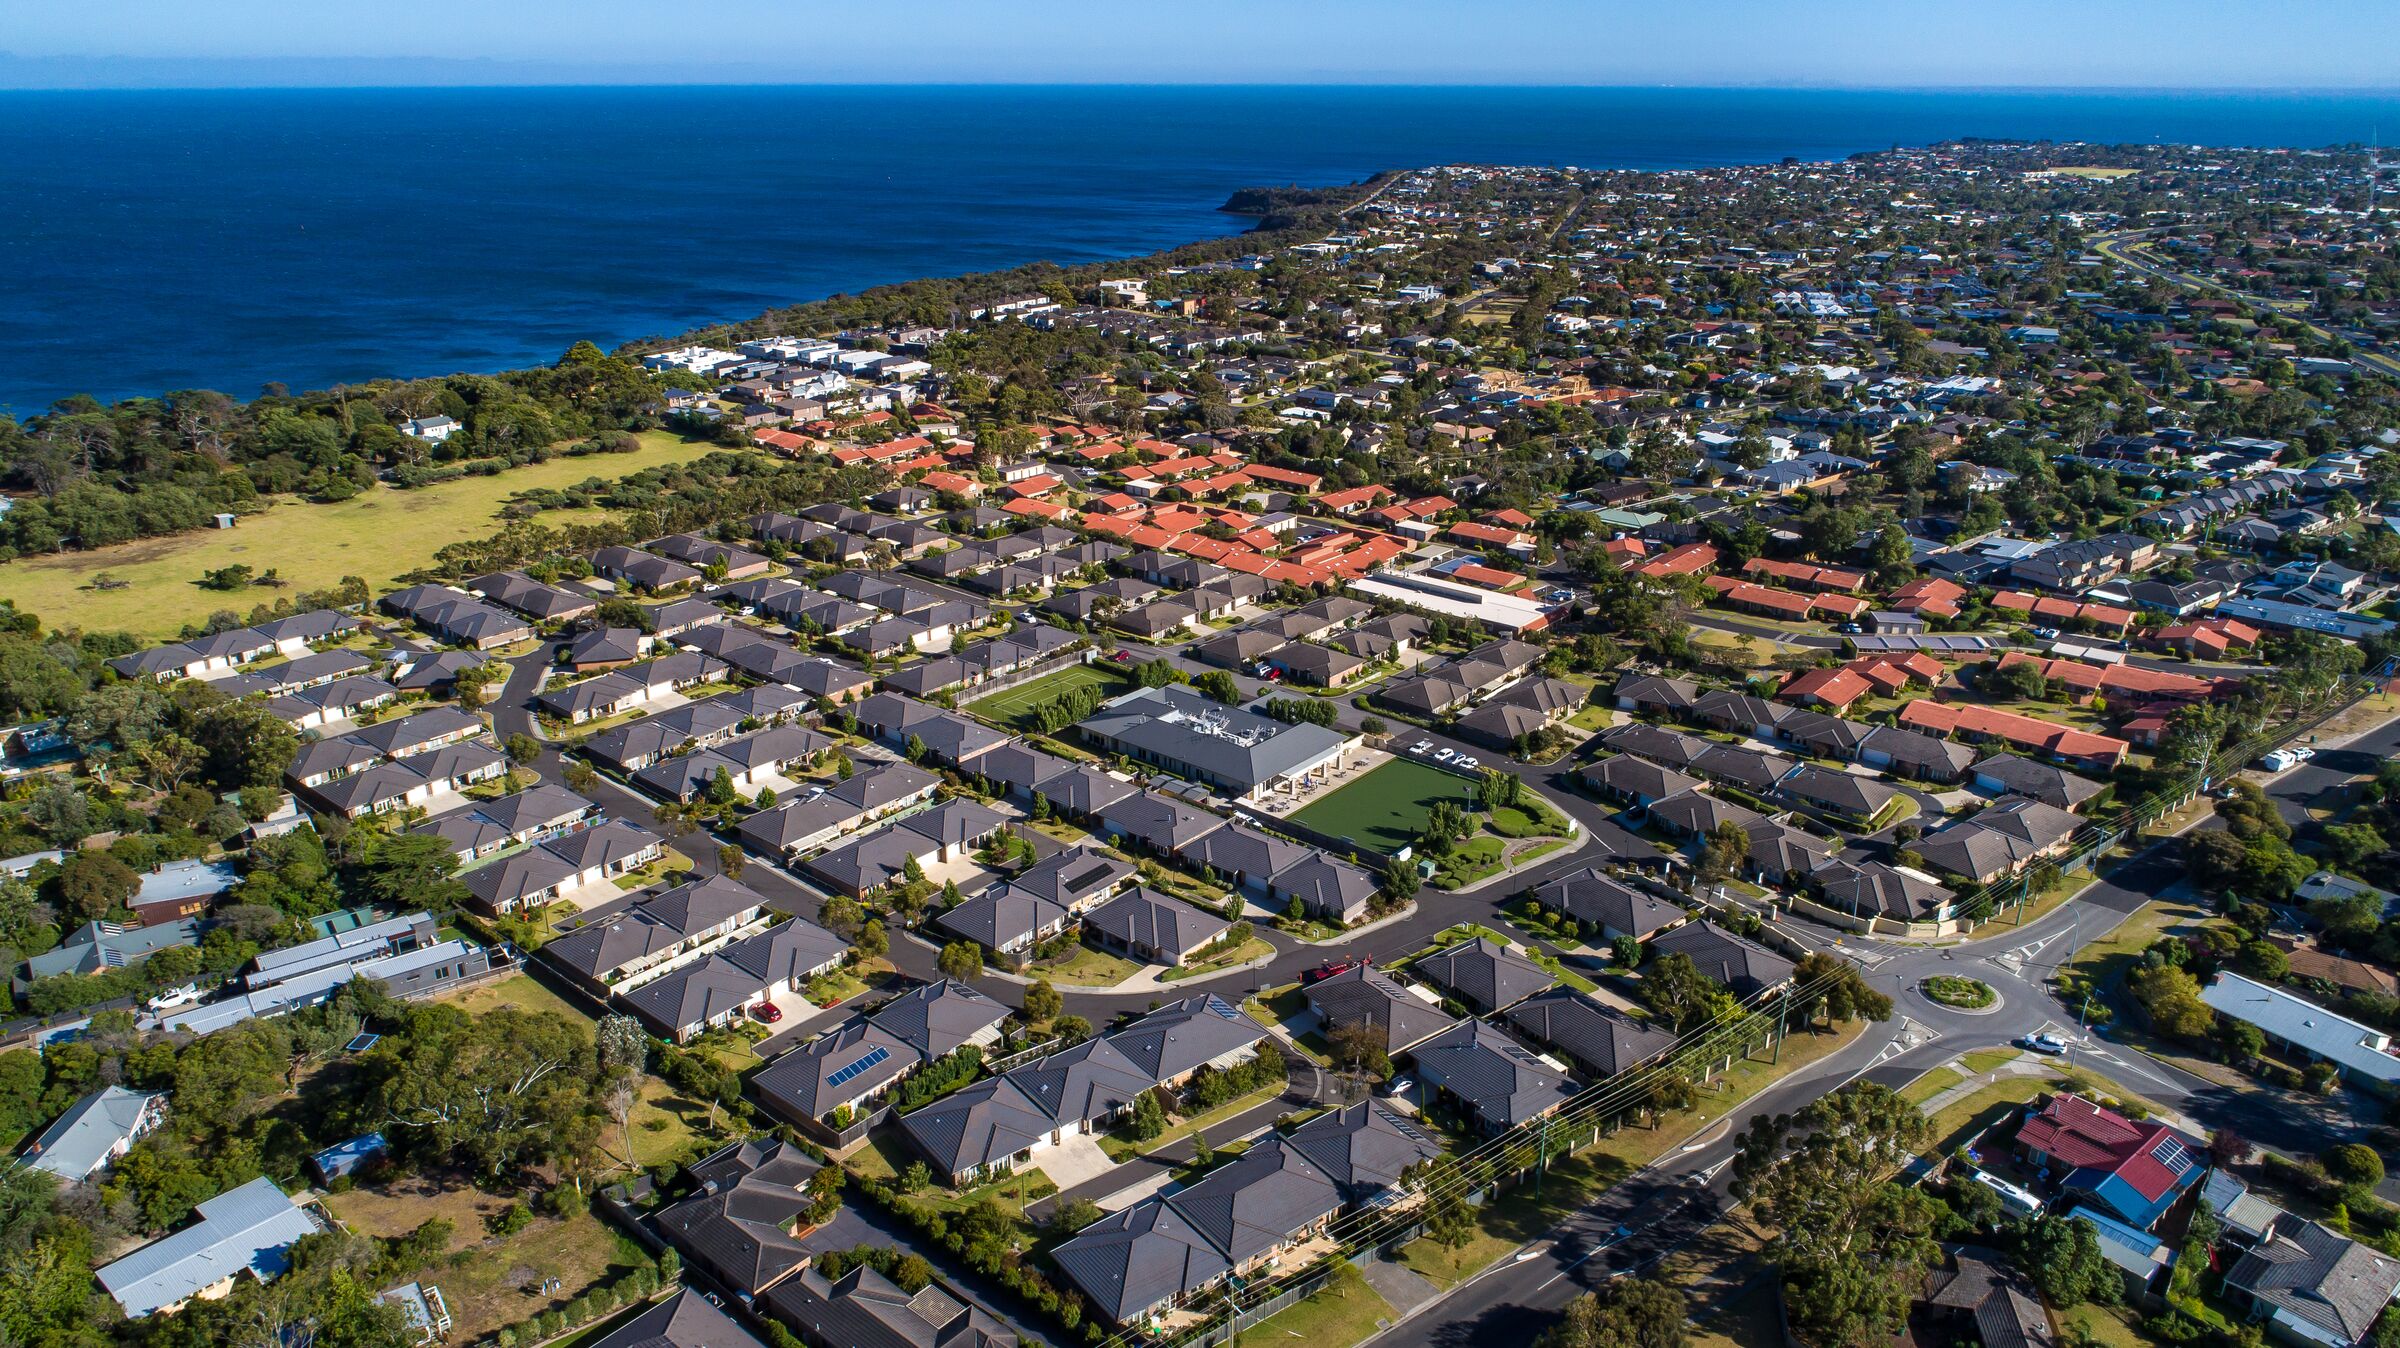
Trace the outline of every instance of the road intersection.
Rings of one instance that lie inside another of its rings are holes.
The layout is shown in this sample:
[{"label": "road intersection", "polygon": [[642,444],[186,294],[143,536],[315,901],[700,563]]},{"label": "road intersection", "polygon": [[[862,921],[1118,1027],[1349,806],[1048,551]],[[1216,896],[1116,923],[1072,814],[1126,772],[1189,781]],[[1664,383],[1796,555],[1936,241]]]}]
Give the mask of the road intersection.
[{"label": "road intersection", "polygon": [[[1396,1344],[1523,1344],[1529,1315],[1544,1317],[1609,1278],[1647,1267],[1718,1220],[1730,1206],[1728,1171],[1736,1135],[1756,1117],[1790,1111],[1852,1080],[1866,1079],[1897,1087],[1964,1052],[2048,1031],[2075,1039],[2069,1054],[2158,1103],[2212,1127],[2300,1142],[2308,1127],[2258,1092],[2237,1091],[2077,1030],[2077,1010],[2060,1004],[2045,984],[2053,971],[2183,879],[2180,847],[2170,839],[2124,861],[2056,909],[2018,926],[2002,918],[1973,939],[1945,947],[1875,940],[1785,913],[1773,915],[1781,931],[1805,948],[1837,952],[1859,964],[1869,982],[1895,999],[1895,1014],[1839,1050],[1780,1079],[1691,1142],[1629,1178],[1522,1251],[1424,1304],[1375,1340]],[[1326,944],[1303,943],[1261,928],[1276,950],[1266,966],[1180,983],[1177,988],[1235,996],[1291,982],[1326,959],[1367,954],[1382,962],[1420,948],[1455,923],[1490,921],[1507,897],[1593,863],[1568,852],[1461,895],[1424,890],[1407,916]],[[2267,783],[2267,790],[2287,818],[2304,819],[2307,801],[2400,751],[2400,718],[2393,718]],[[1614,810],[1581,794],[1568,782],[1573,752],[1539,767],[1515,764],[1437,732],[1408,728],[1407,737],[1485,756],[1497,769],[1515,772],[1585,827],[1614,818]],[[499,733],[539,733],[529,708],[546,666],[547,649],[519,658],[492,709]],[[787,871],[752,860],[741,879],[781,911],[814,918],[825,896]],[[1982,1014],[1933,1003],[1916,989],[1923,979],[1943,973],[1975,976],[1999,992],[1999,1005]],[[1061,989],[1067,1009],[1099,1025],[1160,1000],[1157,992]],[[1215,1145],[1329,1089],[1326,1074],[1295,1072],[1293,1093],[1210,1129]],[[650,801],[604,776],[584,793],[611,813],[639,821],[651,814]],[[903,975],[939,979],[931,945],[895,939],[888,956]],[[977,986],[1008,1005],[1020,1004],[1025,984],[987,975]],[[714,846],[691,848],[693,865],[704,874],[722,871]],[[536,766],[553,782],[565,779],[556,749],[547,748]],[[1571,965],[1594,957],[1546,947]],[[1354,728],[1364,715],[1343,704],[1341,719]]]}]

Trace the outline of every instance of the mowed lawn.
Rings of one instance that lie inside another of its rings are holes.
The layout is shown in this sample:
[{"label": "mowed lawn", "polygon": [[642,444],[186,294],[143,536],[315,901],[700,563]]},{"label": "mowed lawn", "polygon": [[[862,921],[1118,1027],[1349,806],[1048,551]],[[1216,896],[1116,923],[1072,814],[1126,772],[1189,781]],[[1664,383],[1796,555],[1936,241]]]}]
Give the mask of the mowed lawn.
[{"label": "mowed lawn", "polygon": [[1079,688],[1098,687],[1109,697],[1132,689],[1131,681],[1107,663],[1093,663],[1072,666],[969,704],[968,710],[990,721],[1026,730],[1039,729],[1024,718],[1035,708],[1060,698]]},{"label": "mowed lawn", "polygon": [[1422,835],[1433,804],[1447,799],[1471,810],[1475,802],[1474,786],[1461,778],[1404,758],[1395,758],[1294,813],[1290,818],[1317,831],[1352,840],[1386,855],[1413,844]]},{"label": "mowed lawn", "polygon": [[[346,502],[319,505],[284,497],[263,513],[243,517],[232,530],[208,529],[99,549],[22,558],[0,564],[0,597],[52,624],[167,638],[219,609],[243,613],[280,595],[335,585],[344,575],[358,575],[379,592],[392,588],[395,576],[424,566],[445,545],[488,535],[498,528],[497,512],[508,497],[528,489],[568,487],[595,477],[611,480],[652,467],[695,459],[720,448],[655,431],[632,453],[555,458],[488,477],[471,477],[411,491],[378,486]],[[236,564],[279,572],[286,588],[255,587],[232,593],[205,590],[195,584],[203,572]],[[593,522],[596,511],[536,518],[539,523]],[[104,590],[92,586],[102,572],[124,585]]]}]

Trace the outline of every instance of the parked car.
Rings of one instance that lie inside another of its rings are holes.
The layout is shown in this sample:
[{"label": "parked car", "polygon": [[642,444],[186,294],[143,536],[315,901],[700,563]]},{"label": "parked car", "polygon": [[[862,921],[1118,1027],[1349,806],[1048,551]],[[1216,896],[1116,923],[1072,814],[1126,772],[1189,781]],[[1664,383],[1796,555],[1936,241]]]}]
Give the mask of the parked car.
[{"label": "parked car", "polygon": [[2292,766],[2300,760],[2291,750],[2278,749],[2267,754],[2257,761],[2256,766],[2263,771],[2270,773],[2278,773]]},{"label": "parked car", "polygon": [[1434,747],[1433,743],[1429,738],[1418,742],[1409,748],[1408,753],[1412,755],[1423,755]]},{"label": "parked car", "polygon": [[1455,752],[1447,748],[1436,750],[1433,756],[1435,762],[1447,762],[1456,757]]},{"label": "parked car", "polygon": [[1469,770],[1476,770],[1480,767],[1478,758],[1468,756],[1460,756],[1456,761],[1455,766]]},{"label": "parked car", "polygon": [[751,1013],[759,1022],[771,1024],[779,1022],[783,1017],[783,1011],[771,1002],[762,1002],[751,1007]]},{"label": "parked car", "polygon": [[1111,654],[1111,661],[1122,664],[1131,664],[1135,657],[1127,650],[1120,649]]},{"label": "parked car", "polygon": [[187,984],[167,990],[149,999],[146,1004],[152,1011],[167,1011],[199,1003],[202,998],[196,984]]},{"label": "parked car", "polygon": [[1843,634],[1858,634],[1863,630],[1858,623],[1843,623],[1837,627],[1836,632]]},{"label": "parked car", "polygon": [[2317,751],[2314,747],[2300,746],[2289,750],[2298,760],[2305,761],[2312,759],[2316,756]]},{"label": "parked car", "polygon": [[2061,630],[2053,627],[2035,627],[2030,629],[2033,636],[2043,640],[2058,640],[2061,635]]},{"label": "parked car", "polygon": [[2048,1054],[2063,1053],[2068,1046],[2066,1041],[2058,1036],[2047,1033],[2026,1035],[2017,1041],[2020,1047],[2036,1052]]}]

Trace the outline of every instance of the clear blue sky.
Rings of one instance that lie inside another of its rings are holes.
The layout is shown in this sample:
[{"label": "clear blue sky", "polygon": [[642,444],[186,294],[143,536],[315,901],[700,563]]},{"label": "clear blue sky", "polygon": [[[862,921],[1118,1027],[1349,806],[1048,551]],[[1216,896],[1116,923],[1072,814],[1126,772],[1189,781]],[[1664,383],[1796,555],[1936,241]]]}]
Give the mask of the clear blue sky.
[{"label": "clear blue sky", "polygon": [[2400,85],[2400,3],[2386,0],[1422,0],[485,0],[10,0],[0,34],[0,86],[615,83],[1210,82],[1648,84],[1844,87],[2388,88]]}]

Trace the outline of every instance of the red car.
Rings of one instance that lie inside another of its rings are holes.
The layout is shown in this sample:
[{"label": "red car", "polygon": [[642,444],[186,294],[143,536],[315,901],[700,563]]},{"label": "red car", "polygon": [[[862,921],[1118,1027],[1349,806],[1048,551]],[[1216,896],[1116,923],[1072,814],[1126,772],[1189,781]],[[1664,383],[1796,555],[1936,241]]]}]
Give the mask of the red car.
[{"label": "red car", "polygon": [[772,1024],[780,1021],[783,1016],[782,1010],[771,1002],[763,1002],[752,1006],[751,1011],[752,1016],[761,1022]]},{"label": "red car", "polygon": [[1131,652],[1120,649],[1112,654],[1111,659],[1118,663],[1133,663],[1134,657]]}]

